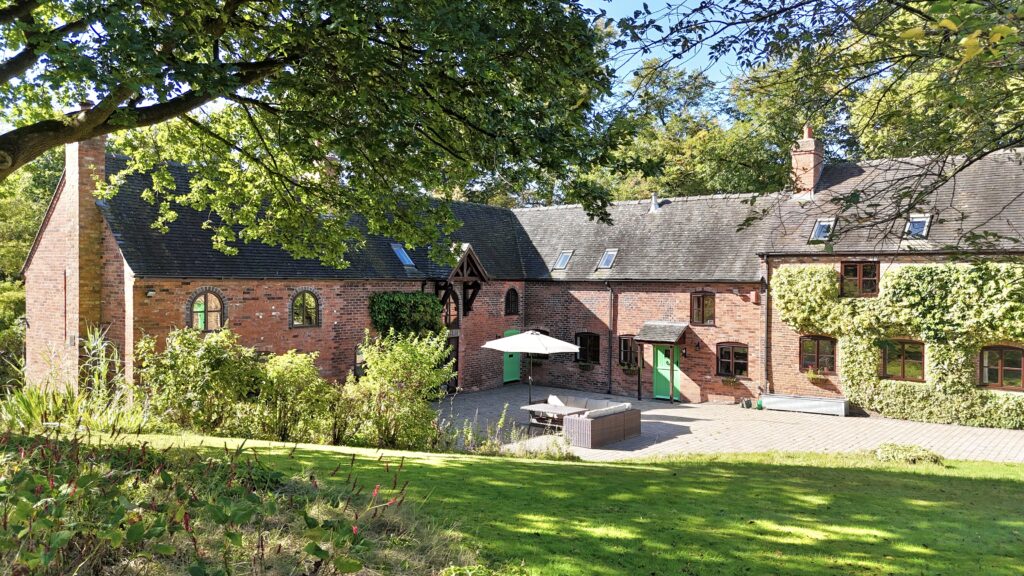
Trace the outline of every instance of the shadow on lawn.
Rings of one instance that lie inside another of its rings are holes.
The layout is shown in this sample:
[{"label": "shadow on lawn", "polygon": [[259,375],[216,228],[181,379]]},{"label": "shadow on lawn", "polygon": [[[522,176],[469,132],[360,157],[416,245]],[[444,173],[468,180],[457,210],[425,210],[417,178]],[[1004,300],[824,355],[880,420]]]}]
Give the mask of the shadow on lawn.
[{"label": "shadow on lawn", "polygon": [[[890,468],[817,464],[774,464],[750,459],[608,464],[530,461],[496,458],[449,458],[424,456],[406,459],[404,475],[422,513],[451,522],[481,548],[486,558],[497,563],[520,563],[536,574],[758,574],[943,573],[1018,574],[1024,543],[1024,479],[968,478],[936,468]],[[290,459],[278,448],[270,459],[293,470],[334,468],[340,456],[334,451],[298,450]],[[363,458],[367,475],[381,467],[373,458]]]}]

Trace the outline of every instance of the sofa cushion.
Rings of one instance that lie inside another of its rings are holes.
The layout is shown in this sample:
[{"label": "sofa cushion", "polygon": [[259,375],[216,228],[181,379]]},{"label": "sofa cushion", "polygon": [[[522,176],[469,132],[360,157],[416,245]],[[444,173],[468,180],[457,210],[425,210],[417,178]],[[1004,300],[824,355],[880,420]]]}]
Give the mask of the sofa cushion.
[{"label": "sofa cushion", "polygon": [[631,403],[620,403],[618,404],[613,404],[606,407],[588,410],[583,416],[592,419],[627,411],[631,409]]},{"label": "sofa cushion", "polygon": [[587,408],[587,399],[573,396],[567,396],[562,399],[565,406],[577,408]]},{"label": "sofa cushion", "polygon": [[601,409],[606,408],[614,404],[610,401],[598,399],[588,399],[586,407],[588,410],[595,409]]}]

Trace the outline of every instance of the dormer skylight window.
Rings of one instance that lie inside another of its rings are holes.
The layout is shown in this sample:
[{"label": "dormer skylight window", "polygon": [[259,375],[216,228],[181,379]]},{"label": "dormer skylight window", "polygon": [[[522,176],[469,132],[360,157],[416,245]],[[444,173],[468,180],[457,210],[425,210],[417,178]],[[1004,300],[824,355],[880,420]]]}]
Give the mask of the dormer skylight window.
[{"label": "dormer skylight window", "polygon": [[598,264],[598,269],[609,269],[613,266],[618,250],[616,249],[607,249],[602,256]]},{"label": "dormer skylight window", "polygon": [[835,218],[828,218],[826,219],[820,219],[816,220],[809,239],[809,243],[821,243],[826,242],[831,238],[835,224]]},{"label": "dormer skylight window", "polygon": [[572,250],[564,250],[560,252],[560,253],[553,267],[553,270],[562,270],[566,269],[574,251]]},{"label": "dormer skylight window", "polygon": [[413,261],[402,244],[398,243],[391,243],[391,247],[395,254],[403,265],[409,267],[413,267],[415,266]]},{"label": "dormer skylight window", "polygon": [[904,233],[905,238],[910,239],[923,239],[927,238],[930,228],[931,215],[917,215],[911,215],[908,219]]}]

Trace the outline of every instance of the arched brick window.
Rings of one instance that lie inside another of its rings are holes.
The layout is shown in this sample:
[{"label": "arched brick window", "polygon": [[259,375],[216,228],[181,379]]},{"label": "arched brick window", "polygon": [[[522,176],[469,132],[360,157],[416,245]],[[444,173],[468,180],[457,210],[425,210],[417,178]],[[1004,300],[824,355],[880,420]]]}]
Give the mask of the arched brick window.
[{"label": "arched brick window", "polygon": [[305,327],[317,327],[321,325],[320,314],[320,307],[319,298],[310,290],[301,290],[294,295],[291,302],[290,326],[294,328]]},{"label": "arched brick window", "polygon": [[195,293],[188,303],[188,318],[190,327],[206,332],[218,331],[225,326],[227,319],[223,296],[213,288],[206,288]]},{"label": "arched brick window", "polygon": [[520,312],[518,291],[514,288],[511,288],[506,292],[504,306],[506,316],[510,316],[519,315]]}]

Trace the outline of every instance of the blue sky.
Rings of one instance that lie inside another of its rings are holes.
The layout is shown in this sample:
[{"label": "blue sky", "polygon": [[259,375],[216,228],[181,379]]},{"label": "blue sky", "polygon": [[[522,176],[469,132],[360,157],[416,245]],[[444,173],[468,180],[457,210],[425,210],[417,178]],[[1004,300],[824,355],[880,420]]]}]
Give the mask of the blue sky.
[{"label": "blue sky", "polygon": [[[733,72],[730,68],[731,62],[722,61],[711,63],[706,52],[699,51],[676,63],[675,66],[690,69],[705,69],[711,79],[717,82],[729,79]],[[638,0],[582,0],[582,4],[586,7],[598,10],[604,10],[611,19],[616,20],[620,18],[632,15],[634,11],[642,9],[643,2]],[[645,55],[641,54],[633,55],[629,60],[620,60],[616,64],[620,81],[626,82],[634,70],[639,66],[643,59],[655,57],[665,59],[669,54],[664,50],[657,50]],[[665,2],[656,0],[649,0],[647,3],[651,10],[656,12],[665,7]],[[682,0],[686,3],[693,0]]]}]

